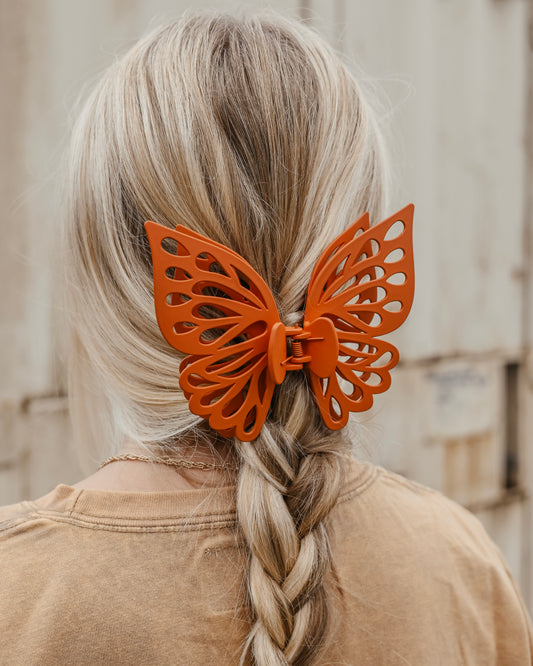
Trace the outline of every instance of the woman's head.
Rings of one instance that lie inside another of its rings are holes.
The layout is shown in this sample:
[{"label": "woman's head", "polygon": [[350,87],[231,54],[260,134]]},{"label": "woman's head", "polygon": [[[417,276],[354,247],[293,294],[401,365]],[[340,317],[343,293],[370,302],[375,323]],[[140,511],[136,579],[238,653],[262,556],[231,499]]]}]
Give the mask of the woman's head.
[{"label": "woman's head", "polygon": [[[288,325],[299,322],[311,270],[326,245],[367,209],[372,220],[382,216],[384,169],[378,128],[355,80],[329,47],[313,32],[295,22],[271,15],[234,16],[209,13],[183,18],[151,32],[108,70],[86,103],[74,131],[69,166],[69,209],[66,239],[66,281],[73,328],[72,378],[80,415],[101,396],[100,412],[84,422],[86,431],[97,422],[107,424],[106,447],[113,453],[126,437],[146,446],[159,443],[181,452],[200,436],[216,446],[217,438],[201,420],[191,414],[178,382],[181,356],[165,342],[155,320],[151,258],[143,223],[149,219],[173,228],[180,223],[239,252],[265,280],[274,295],[281,320]],[[324,522],[337,497],[343,472],[338,454],[348,448],[342,434],[328,431],[318,413],[303,372],[292,372],[277,390],[260,438],[252,443],[231,442],[241,463],[238,487],[238,519],[251,551],[248,592],[256,621],[249,640],[258,663],[303,663],[326,635],[329,604],[325,574],[329,565],[329,549]],[[292,570],[290,587],[284,586]]]},{"label": "woman's head", "polygon": [[69,306],[80,346],[103,380],[108,396],[121,410],[114,409],[116,432],[141,441],[165,441],[200,420],[190,415],[178,383],[179,355],[163,341],[155,320],[150,253],[143,225],[148,218],[173,228],[179,222],[236,250],[263,276],[275,296],[282,321],[293,324],[302,305],[312,266],[325,246],[361,213],[368,209],[373,219],[380,218],[383,189],[382,165],[378,132],[355,80],[323,41],[307,28],[279,18],[252,16],[240,19],[228,15],[206,14],[175,21],[149,34],[109,69],[87,102],[73,134],[70,169],[70,210],[67,243]]}]

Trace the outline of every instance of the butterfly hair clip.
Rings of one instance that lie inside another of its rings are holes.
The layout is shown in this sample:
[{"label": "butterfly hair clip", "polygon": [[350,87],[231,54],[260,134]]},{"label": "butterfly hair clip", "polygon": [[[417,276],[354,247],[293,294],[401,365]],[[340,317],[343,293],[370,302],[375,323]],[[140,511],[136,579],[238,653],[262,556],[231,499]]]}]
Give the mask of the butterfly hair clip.
[{"label": "butterfly hair clip", "polygon": [[224,436],[250,441],[258,436],[266,419],[276,385],[282,383],[288,371],[305,369],[317,404],[325,424],[334,431],[346,425],[350,412],[367,410],[372,406],[374,394],[385,392],[391,384],[390,370],[398,363],[399,353],[393,345],[377,338],[398,328],[408,316],[414,296],[414,272],[412,238],[413,204],[409,204],[389,218],[371,227],[367,212],[335,239],[324,251],[313,269],[307,292],[302,326],[286,326],[281,322],[274,298],[267,284],[245,259],[231,249],[181,225],[174,230],[151,221],[145,223],[153,260],[154,295],[157,320],[163,336],[172,347],[186,355],[181,362],[179,383],[189,403],[190,412],[209,420],[209,426]]}]

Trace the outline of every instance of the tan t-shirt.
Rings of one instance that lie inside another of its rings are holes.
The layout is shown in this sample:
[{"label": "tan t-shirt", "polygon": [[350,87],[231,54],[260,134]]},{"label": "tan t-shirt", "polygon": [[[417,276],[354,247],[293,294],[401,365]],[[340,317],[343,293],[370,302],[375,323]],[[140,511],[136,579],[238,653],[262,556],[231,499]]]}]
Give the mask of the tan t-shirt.
[{"label": "tan t-shirt", "polygon": [[[61,484],[41,499],[0,508],[0,661],[1,665],[173,665],[238,664],[239,646],[248,633],[249,622],[241,583],[246,551],[236,543],[234,489],[149,492],[85,490]],[[473,515],[439,493],[369,463],[353,463],[340,500],[331,514],[332,553],[343,590],[332,649],[323,657],[322,664],[390,666],[527,665],[532,663],[532,629],[522,599],[498,549]]]}]

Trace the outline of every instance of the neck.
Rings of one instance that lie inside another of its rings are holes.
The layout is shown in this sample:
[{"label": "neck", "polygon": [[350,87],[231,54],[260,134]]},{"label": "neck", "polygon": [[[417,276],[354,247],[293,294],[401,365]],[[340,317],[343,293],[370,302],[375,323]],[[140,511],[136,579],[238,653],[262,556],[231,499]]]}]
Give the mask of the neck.
[{"label": "neck", "polygon": [[[234,485],[236,481],[237,471],[231,468],[215,469],[190,469],[151,462],[122,460],[108,463],[94,474],[73,486],[79,488],[108,490],[141,491],[191,490],[201,488]],[[168,457],[176,460],[180,458],[194,462],[235,465],[229,446],[220,452],[220,459],[205,448],[196,447],[193,451],[190,447],[180,451],[180,455],[171,455],[168,450],[158,449],[152,456],[157,457]],[[130,442],[126,442],[119,454],[149,455],[145,449]]]}]

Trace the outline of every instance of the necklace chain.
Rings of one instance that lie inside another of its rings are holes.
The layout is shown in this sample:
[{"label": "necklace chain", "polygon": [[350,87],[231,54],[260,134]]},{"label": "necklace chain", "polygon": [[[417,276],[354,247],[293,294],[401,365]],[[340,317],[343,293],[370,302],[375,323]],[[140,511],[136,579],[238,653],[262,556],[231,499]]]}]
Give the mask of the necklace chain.
[{"label": "necklace chain", "polygon": [[133,454],[121,454],[107,458],[103,463],[101,463],[98,469],[100,469],[109,463],[115,461],[127,460],[131,461],[154,462],[176,467],[181,467],[191,469],[216,470],[217,469],[230,469],[237,470],[236,466],[226,464],[208,463],[197,461],[193,461],[182,459],[177,459],[166,457],[150,457]]}]

